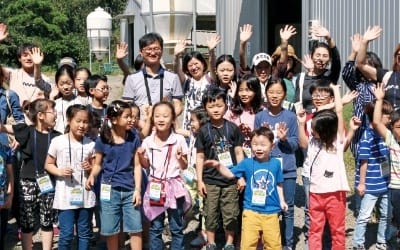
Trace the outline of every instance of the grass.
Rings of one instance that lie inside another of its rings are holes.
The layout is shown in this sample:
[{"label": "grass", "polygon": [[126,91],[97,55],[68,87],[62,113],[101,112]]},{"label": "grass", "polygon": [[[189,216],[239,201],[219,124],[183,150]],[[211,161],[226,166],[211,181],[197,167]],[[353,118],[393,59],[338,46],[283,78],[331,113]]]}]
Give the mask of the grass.
[{"label": "grass", "polygon": [[[349,149],[345,152],[344,156],[344,160],[347,171],[347,175],[349,184],[351,189],[351,194],[353,194],[354,190],[354,184],[353,186],[355,175],[355,161],[350,149]],[[346,105],[344,108],[344,113],[343,111],[345,121],[348,128],[348,124],[352,116],[352,113],[353,109],[352,105]]]}]

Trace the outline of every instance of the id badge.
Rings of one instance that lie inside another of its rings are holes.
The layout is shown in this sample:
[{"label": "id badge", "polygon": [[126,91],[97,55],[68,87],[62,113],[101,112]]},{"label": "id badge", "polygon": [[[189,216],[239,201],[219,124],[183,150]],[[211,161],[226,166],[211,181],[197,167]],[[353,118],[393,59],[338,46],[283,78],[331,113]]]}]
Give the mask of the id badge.
[{"label": "id badge", "polygon": [[83,188],[81,187],[74,187],[76,188],[72,188],[71,193],[70,201],[70,205],[74,205],[81,206],[83,205]]},{"label": "id badge", "polygon": [[189,166],[188,168],[183,171],[183,177],[186,182],[191,183],[196,179],[196,171],[194,167]]},{"label": "id badge", "polygon": [[231,156],[229,151],[221,153],[218,154],[218,158],[221,164],[222,163],[225,167],[232,168],[233,166],[233,164]]},{"label": "id badge", "polygon": [[103,201],[110,201],[111,199],[111,186],[112,185],[103,183],[101,184],[100,193],[100,200]]},{"label": "id badge", "polygon": [[266,202],[266,196],[267,198],[266,190],[264,189],[257,188],[253,188],[252,191],[252,205],[257,206],[265,206]]},{"label": "id badge", "polygon": [[0,206],[3,206],[5,203],[5,191],[2,189],[0,189]]},{"label": "id badge", "polygon": [[150,182],[149,191],[149,198],[153,200],[159,201],[160,200],[161,194],[162,184],[157,182]]},{"label": "id badge", "polygon": [[389,176],[391,172],[390,165],[388,161],[385,161],[381,163],[381,172],[382,176]]},{"label": "id badge", "polygon": [[42,176],[38,176],[36,180],[38,185],[42,195],[43,194],[44,194],[55,191],[54,190],[54,188],[50,178],[49,175],[46,174]]},{"label": "id badge", "polygon": [[243,151],[244,151],[246,159],[247,158],[251,158],[252,156],[251,148],[249,147],[243,147]]}]

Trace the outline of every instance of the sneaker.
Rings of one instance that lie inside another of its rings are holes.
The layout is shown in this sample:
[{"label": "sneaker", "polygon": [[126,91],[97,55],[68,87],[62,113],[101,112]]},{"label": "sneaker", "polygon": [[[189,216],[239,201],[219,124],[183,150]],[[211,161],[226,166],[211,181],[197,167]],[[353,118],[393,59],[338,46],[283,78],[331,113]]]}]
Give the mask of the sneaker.
[{"label": "sneaker", "polygon": [[377,250],[386,250],[387,248],[387,247],[386,243],[376,243],[375,248]]},{"label": "sneaker", "polygon": [[204,237],[202,233],[199,233],[197,237],[190,242],[190,245],[194,247],[201,247],[207,244],[207,239]]},{"label": "sneaker", "polygon": [[365,247],[363,245],[359,245],[355,247],[353,247],[353,250],[365,250]]},{"label": "sneaker", "polygon": [[217,248],[216,244],[210,244],[206,245],[206,250],[216,250]]},{"label": "sneaker", "polygon": [[288,246],[285,246],[284,245],[283,250],[292,250],[292,248]]},{"label": "sneaker", "polygon": [[232,244],[228,244],[224,246],[223,250],[235,250],[235,246]]}]

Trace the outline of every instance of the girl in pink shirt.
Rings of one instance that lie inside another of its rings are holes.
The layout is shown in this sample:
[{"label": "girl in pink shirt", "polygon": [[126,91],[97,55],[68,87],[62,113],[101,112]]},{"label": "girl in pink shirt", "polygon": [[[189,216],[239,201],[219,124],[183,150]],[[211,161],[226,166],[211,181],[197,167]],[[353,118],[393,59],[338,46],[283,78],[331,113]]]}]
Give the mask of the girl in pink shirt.
[{"label": "girl in pink shirt", "polygon": [[262,100],[261,89],[259,80],[255,75],[247,74],[242,77],[236,90],[235,95],[233,101],[233,105],[227,111],[224,118],[236,124],[241,130],[245,137],[243,148],[245,152],[247,157],[251,157],[250,142],[250,135],[254,128],[254,121],[256,113],[261,110],[262,104]]},{"label": "girl in pink shirt", "polygon": [[144,213],[151,223],[150,228],[150,250],[155,250],[164,249],[162,235],[164,226],[165,210],[168,214],[169,225],[172,236],[171,249],[184,249],[183,235],[183,218],[184,212],[190,208],[191,204],[190,196],[180,175],[180,169],[187,169],[187,157],[188,149],[184,136],[174,133],[174,123],[176,116],[174,108],[170,102],[160,102],[154,105],[151,117],[151,122],[154,129],[152,134],[144,139],[142,143],[142,147],[138,150],[138,160],[143,168],[149,168],[149,180],[144,197],[143,202]]}]

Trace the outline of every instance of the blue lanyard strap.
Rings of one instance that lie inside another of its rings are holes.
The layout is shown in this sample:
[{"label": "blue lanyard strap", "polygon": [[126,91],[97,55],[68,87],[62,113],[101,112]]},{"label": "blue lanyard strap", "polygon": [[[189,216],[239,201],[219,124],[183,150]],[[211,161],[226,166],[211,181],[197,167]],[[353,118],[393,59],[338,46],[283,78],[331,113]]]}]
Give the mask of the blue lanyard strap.
[{"label": "blue lanyard strap", "polygon": [[[229,133],[228,126],[227,127],[225,120],[223,124],[223,129],[227,130],[226,131],[226,135],[224,134],[224,130],[221,136],[221,134],[216,126],[215,128],[217,132],[220,137],[220,141],[219,139],[221,149],[224,150],[225,146],[224,139],[223,141],[224,137],[228,142],[228,137]],[[209,122],[207,127],[208,129],[209,136],[212,144],[214,145],[214,139],[211,132],[211,123]]]},{"label": "blue lanyard strap", "polygon": [[[37,143],[37,133],[35,128],[34,130],[34,135],[33,152],[33,159],[35,168],[35,172],[37,176],[39,175],[38,164]],[[47,146],[46,153],[49,147],[50,141],[50,131],[48,131],[47,138]]]}]

